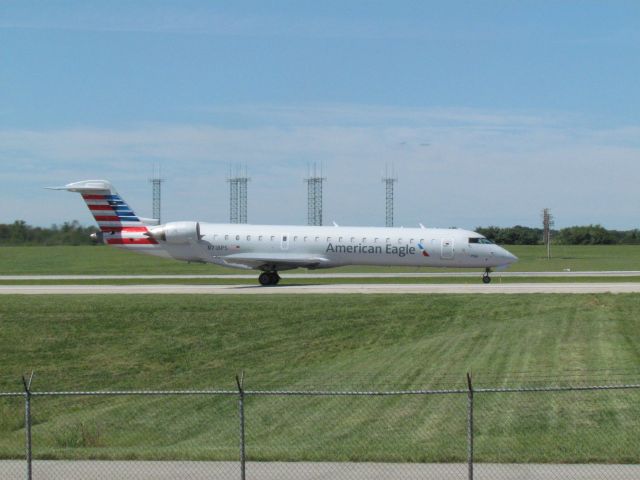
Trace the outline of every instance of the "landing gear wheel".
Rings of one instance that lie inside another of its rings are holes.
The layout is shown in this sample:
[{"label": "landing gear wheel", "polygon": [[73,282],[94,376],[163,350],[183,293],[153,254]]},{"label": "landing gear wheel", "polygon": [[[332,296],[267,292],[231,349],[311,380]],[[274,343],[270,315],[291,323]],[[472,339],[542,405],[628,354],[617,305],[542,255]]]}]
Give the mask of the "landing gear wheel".
[{"label": "landing gear wheel", "polygon": [[491,270],[488,268],[487,268],[482,278],[483,283],[488,284],[491,282],[491,278],[490,276]]},{"label": "landing gear wheel", "polygon": [[280,280],[280,277],[277,272],[271,272],[269,273],[271,280],[271,284],[274,285],[278,284]]},{"label": "landing gear wheel", "polygon": [[276,285],[280,280],[280,278],[277,272],[264,272],[260,274],[258,279],[260,284],[263,286]]}]

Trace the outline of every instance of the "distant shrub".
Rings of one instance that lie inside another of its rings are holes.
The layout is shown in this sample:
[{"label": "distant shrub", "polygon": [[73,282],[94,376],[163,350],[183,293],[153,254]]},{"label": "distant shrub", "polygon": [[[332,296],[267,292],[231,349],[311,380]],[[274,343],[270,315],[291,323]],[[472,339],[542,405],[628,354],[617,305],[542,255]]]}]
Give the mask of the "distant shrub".
[{"label": "distant shrub", "polygon": [[600,225],[589,225],[587,226],[575,226],[563,229],[559,233],[556,238],[556,242],[560,244],[571,245],[608,245],[618,243],[620,243],[614,234]]},{"label": "distant shrub", "polygon": [[84,245],[91,244],[90,234],[96,232],[97,228],[93,226],[89,227],[84,227],[80,225],[78,221],[66,222],[59,226],[55,224],[48,228],[28,226],[24,220],[17,220],[12,224],[0,224],[0,245],[8,246],[29,245]]},{"label": "distant shrub", "polygon": [[505,227],[507,228],[493,226],[487,227],[479,227],[475,230],[496,243],[500,244],[519,245],[534,245],[542,243],[542,229],[517,225],[513,227]]},{"label": "distant shrub", "polygon": [[[640,230],[636,229],[627,231],[608,230],[600,225],[588,225],[586,226],[575,226],[552,231],[552,243],[567,245],[602,245],[625,244],[640,244]],[[493,226],[476,228],[477,231],[496,243],[510,245],[534,245],[543,243],[543,229],[528,227],[518,225],[513,227],[499,227]]]}]

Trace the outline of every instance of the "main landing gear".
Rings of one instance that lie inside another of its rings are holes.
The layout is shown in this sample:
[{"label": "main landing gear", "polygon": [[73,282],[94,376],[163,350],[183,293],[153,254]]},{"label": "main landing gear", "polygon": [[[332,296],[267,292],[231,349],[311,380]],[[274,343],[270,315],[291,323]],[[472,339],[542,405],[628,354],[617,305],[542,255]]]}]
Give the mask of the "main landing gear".
[{"label": "main landing gear", "polygon": [[276,271],[270,272],[264,272],[260,274],[258,279],[260,284],[263,286],[276,285],[280,281],[280,277]]},{"label": "main landing gear", "polygon": [[483,273],[482,281],[483,283],[488,284],[491,282],[491,278],[490,276],[491,270],[490,268],[486,268],[484,275]]}]

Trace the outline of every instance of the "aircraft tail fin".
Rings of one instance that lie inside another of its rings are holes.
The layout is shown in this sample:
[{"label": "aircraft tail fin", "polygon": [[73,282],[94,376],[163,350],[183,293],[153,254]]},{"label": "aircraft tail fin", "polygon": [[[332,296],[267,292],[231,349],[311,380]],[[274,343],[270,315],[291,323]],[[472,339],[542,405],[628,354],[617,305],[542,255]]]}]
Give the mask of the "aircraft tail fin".
[{"label": "aircraft tail fin", "polygon": [[156,240],[142,235],[149,230],[143,219],[137,216],[131,208],[117,192],[109,181],[103,180],[86,180],[68,184],[62,187],[47,187],[54,190],[63,190],[80,193],[100,228],[104,243],[115,245],[131,246],[138,245],[157,244]]}]

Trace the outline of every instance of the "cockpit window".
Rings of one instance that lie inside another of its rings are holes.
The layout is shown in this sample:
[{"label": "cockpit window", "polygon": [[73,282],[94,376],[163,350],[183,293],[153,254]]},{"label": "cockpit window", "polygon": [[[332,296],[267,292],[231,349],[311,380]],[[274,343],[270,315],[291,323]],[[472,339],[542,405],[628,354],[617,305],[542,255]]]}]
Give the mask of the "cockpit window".
[{"label": "cockpit window", "polygon": [[473,238],[469,238],[469,244],[493,244],[493,242],[486,238],[480,237],[475,237]]}]

